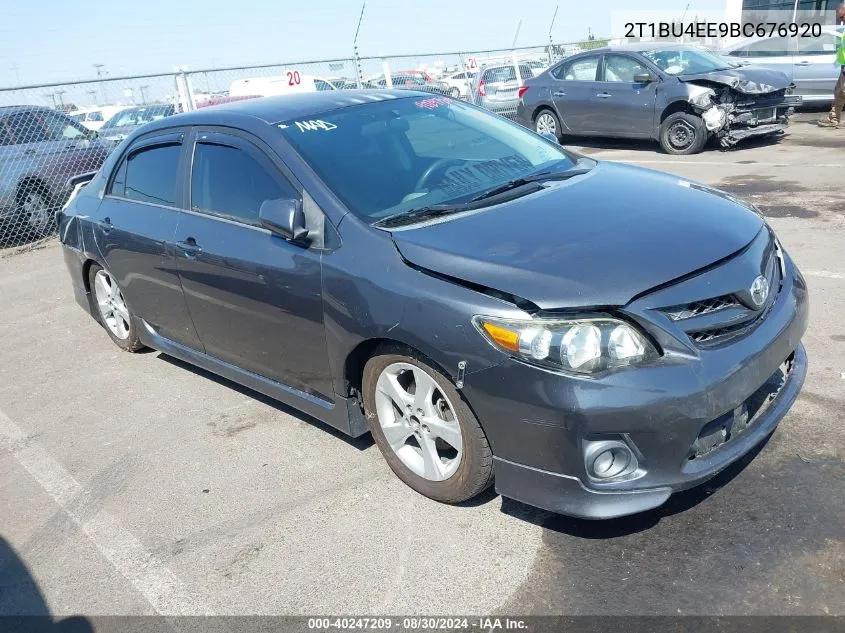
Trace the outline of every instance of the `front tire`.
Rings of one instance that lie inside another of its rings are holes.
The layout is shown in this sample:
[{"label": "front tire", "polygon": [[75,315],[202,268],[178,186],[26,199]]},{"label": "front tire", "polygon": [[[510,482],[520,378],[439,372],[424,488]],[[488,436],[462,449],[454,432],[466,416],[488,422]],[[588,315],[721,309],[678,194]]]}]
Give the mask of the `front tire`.
[{"label": "front tire", "polygon": [[121,290],[111,274],[100,266],[92,264],[89,270],[89,286],[91,290],[93,313],[116,345],[125,351],[134,352],[144,348],[138,337],[135,320],[128,307]]},{"label": "front tire", "polygon": [[404,349],[399,353],[386,353],[374,356],[366,364],[363,376],[363,397],[367,422],[375,441],[393,472],[410,487],[425,496],[444,503],[457,503],[471,499],[487,488],[492,483],[492,453],[487,439],[476,418],[448,379],[413,352]]},{"label": "front tire", "polygon": [[661,125],[659,138],[661,147],[666,153],[676,155],[689,155],[701,152],[706,144],[709,134],[701,117],[685,112],[677,112],[668,116]]}]

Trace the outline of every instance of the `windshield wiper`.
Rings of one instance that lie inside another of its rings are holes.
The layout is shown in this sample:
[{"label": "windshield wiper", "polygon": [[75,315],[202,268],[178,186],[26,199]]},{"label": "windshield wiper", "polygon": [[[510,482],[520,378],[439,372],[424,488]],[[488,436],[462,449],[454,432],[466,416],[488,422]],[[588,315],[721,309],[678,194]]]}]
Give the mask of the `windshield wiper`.
[{"label": "windshield wiper", "polygon": [[506,192],[523,186],[527,184],[532,183],[549,180],[565,180],[575,176],[582,175],[589,172],[592,168],[588,168],[572,169],[560,172],[548,170],[532,174],[512,180],[483,192],[471,199],[471,203],[491,198]]},{"label": "windshield wiper", "polygon": [[438,204],[430,205],[397,213],[386,217],[374,223],[373,226],[378,227],[392,227],[442,216],[472,208],[466,204]]}]

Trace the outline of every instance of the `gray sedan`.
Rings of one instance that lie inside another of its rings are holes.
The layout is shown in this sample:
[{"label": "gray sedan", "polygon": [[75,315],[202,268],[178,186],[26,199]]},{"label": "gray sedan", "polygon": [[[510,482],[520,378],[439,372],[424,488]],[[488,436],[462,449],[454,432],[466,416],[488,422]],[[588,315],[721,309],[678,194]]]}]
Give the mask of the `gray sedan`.
[{"label": "gray sedan", "polygon": [[693,46],[651,43],[599,49],[570,57],[533,79],[527,80],[519,92],[518,121],[540,133],[554,134],[560,139],[567,135],[657,139],[665,151],[674,154],[692,154],[701,151],[709,139],[716,138],[724,148],[750,137],[783,134],[793,106],[801,104],[800,98],[793,96],[789,79],[784,73],[754,66],[736,67],[723,58]]},{"label": "gray sedan", "polygon": [[784,37],[749,39],[723,49],[721,54],[737,60],[784,72],[796,86],[795,92],[802,97],[805,103],[825,104],[832,102],[834,89],[840,73],[840,66],[836,64],[836,54],[837,44],[841,36],[841,28],[827,27],[816,37],[789,38]]}]

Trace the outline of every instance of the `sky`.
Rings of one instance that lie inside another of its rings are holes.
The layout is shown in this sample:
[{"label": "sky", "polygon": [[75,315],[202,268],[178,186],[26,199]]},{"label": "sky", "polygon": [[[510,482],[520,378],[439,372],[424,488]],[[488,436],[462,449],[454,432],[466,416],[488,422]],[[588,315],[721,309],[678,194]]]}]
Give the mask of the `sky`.
[{"label": "sky", "polygon": [[[295,3],[288,0],[142,0],[75,4],[62,0],[32,0],[26,3],[5,0],[0,25],[0,87],[95,77],[94,64],[104,64],[102,70],[112,77],[138,73],[171,72],[179,65],[189,69],[347,57],[351,56],[355,30],[362,3],[357,0],[307,0]],[[359,54],[363,56],[501,48],[510,47],[521,19],[517,46],[542,45],[548,41],[549,29],[556,5],[561,6],[551,35],[557,42],[584,39],[590,29],[598,35],[608,35],[611,10],[633,8],[627,3],[539,0],[430,0],[424,1],[368,0],[359,36]],[[683,11],[688,0],[639,0],[635,8]],[[692,0],[690,11],[724,9],[726,0]]]}]

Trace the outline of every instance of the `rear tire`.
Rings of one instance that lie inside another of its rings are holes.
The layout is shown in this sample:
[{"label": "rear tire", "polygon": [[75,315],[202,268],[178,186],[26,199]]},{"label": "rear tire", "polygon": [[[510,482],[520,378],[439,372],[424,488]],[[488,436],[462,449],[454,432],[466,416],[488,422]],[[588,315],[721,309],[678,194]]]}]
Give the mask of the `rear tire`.
[{"label": "rear tire", "polygon": [[412,350],[404,348],[391,348],[369,359],[364,369],[362,391],[367,422],[375,441],[393,472],[407,485],[424,496],[443,503],[458,503],[475,497],[492,484],[492,453],[486,437],[478,421],[449,380]]},{"label": "rear tire", "polygon": [[37,239],[46,235],[56,228],[55,220],[56,206],[46,187],[41,182],[30,182],[21,184],[16,195],[16,200],[19,226],[17,227],[20,234],[24,239]]},{"label": "rear tire", "polygon": [[684,112],[677,112],[668,116],[661,125],[659,139],[661,147],[666,153],[676,155],[689,155],[701,152],[705,146],[709,137],[704,121],[698,116]]},{"label": "rear tire", "polygon": [[548,108],[543,108],[534,116],[534,128],[536,133],[541,134],[545,131],[553,133],[557,139],[559,143],[563,140],[562,128],[560,120],[555,112]]},{"label": "rear tire", "polygon": [[136,321],[124,299],[122,291],[110,273],[96,264],[91,264],[89,271],[89,285],[91,292],[92,313],[105,330],[114,343],[123,350],[129,352],[135,352],[144,348],[138,337]]}]

